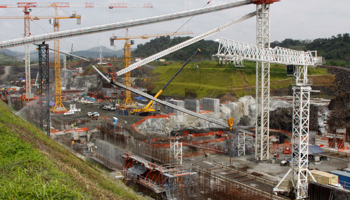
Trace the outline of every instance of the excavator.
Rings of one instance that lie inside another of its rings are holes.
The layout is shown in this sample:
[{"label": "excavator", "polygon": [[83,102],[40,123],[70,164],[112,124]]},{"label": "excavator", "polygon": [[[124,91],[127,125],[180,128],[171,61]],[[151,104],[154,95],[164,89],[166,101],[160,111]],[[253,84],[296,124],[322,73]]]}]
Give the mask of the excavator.
[{"label": "excavator", "polygon": [[[155,113],[155,109],[153,108],[154,102],[152,99],[145,107],[138,109],[133,109],[131,112],[131,114],[143,116],[154,115]],[[172,81],[180,72],[193,58],[198,52],[200,52],[202,51],[198,48],[193,54],[184,64],[175,74],[162,88],[154,97],[157,98]]]}]

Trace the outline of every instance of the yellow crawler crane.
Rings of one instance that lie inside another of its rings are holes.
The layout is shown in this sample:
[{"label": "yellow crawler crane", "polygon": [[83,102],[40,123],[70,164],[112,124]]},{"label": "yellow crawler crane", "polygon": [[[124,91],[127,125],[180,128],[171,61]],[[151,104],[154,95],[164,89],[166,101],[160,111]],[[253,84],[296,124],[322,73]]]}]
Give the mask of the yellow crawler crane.
[{"label": "yellow crawler crane", "polygon": [[[131,112],[131,114],[139,115],[144,116],[151,115],[155,113],[155,109],[153,108],[154,102],[152,99],[145,107],[138,109],[133,109]],[[194,52],[194,53],[185,63],[175,74],[162,88],[154,97],[156,98],[160,97],[159,96],[164,90],[172,81],[180,72],[193,58],[197,53],[201,51],[199,48]]]}]

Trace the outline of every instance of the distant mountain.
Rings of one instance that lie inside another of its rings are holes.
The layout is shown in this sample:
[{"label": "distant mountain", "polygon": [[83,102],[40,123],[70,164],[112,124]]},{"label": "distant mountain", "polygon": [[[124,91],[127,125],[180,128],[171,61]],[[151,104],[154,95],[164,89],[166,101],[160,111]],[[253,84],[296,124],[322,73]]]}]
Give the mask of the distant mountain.
[{"label": "distant mountain", "polygon": [[[74,55],[76,55],[88,58],[99,58],[100,56],[100,47],[94,47],[92,48],[87,50],[77,51],[73,52]],[[120,49],[115,51],[103,46],[102,47],[102,57],[111,57],[115,56],[119,57],[123,57],[124,53],[123,49]]]},{"label": "distant mountain", "polygon": [[1,48],[0,53],[3,53],[9,56],[14,57],[18,57],[23,56],[24,58],[24,53],[22,52],[13,51],[8,49],[2,49]]},{"label": "distant mountain", "polygon": [[[100,47],[93,47],[93,48],[86,50],[76,51],[71,54],[87,58],[91,58],[95,59],[100,57]],[[115,51],[103,46],[102,49],[102,57],[112,57],[116,55],[118,57],[123,57],[124,53],[123,49],[120,49]],[[7,49],[2,49],[0,52],[9,56],[14,57],[18,60],[22,60],[24,57],[24,52],[20,52],[14,51]],[[30,53],[31,61],[38,61],[38,52],[36,51]],[[49,55],[50,61],[54,61],[54,54],[51,50]]]}]

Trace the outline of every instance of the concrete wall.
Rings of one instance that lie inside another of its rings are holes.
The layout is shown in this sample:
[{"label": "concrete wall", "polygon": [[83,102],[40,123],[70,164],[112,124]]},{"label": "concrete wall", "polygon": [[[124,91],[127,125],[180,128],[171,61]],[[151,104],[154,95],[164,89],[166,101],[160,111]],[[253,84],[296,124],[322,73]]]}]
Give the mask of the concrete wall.
[{"label": "concrete wall", "polygon": [[202,98],[201,100],[202,110],[211,111],[216,115],[219,114],[220,110],[220,103],[219,99],[211,98]]},{"label": "concrete wall", "polygon": [[[178,118],[179,122],[184,122],[185,120],[185,116],[183,112],[176,110],[172,108],[166,106],[165,108],[165,112],[168,114],[171,113],[175,113],[176,117]],[[184,108],[185,105],[184,101],[180,100],[169,100],[166,102],[168,102],[177,106]]]},{"label": "concrete wall", "polygon": [[[166,102],[168,102],[177,106],[184,108],[185,104],[184,101],[180,100],[169,100]],[[171,113],[175,113],[177,115],[183,115],[183,112],[178,111],[172,108],[166,106],[165,108],[165,112],[168,114]]]},{"label": "concrete wall", "polygon": [[116,147],[114,145],[102,140],[97,139],[95,143],[95,146],[97,146],[96,152],[100,154],[110,161],[114,163],[122,164],[123,162],[123,160],[121,158],[121,154],[120,150]]},{"label": "concrete wall", "polygon": [[199,113],[200,107],[200,105],[199,100],[195,100],[185,99],[185,109],[187,109],[197,113]]}]

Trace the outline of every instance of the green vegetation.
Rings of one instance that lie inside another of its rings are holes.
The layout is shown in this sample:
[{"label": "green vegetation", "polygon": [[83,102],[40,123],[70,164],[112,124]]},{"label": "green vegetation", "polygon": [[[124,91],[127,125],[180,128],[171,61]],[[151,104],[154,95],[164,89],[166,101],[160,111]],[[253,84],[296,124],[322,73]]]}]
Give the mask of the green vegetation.
[{"label": "green vegetation", "polygon": [[13,57],[10,56],[4,53],[0,53],[0,66],[5,66],[9,65],[16,66],[23,64],[24,63],[17,61],[15,63]]},{"label": "green vegetation", "polygon": [[97,170],[90,167],[87,163],[82,161],[54,141],[50,139],[35,127],[15,116],[7,105],[1,101],[0,106],[0,142],[1,146],[0,151],[0,199],[141,199],[120,182],[111,179]]},{"label": "green vegetation", "polygon": [[[246,62],[244,68],[237,68],[231,64],[227,65],[219,64],[213,61],[205,61],[201,62],[193,62],[189,63],[165,90],[161,95],[177,97],[185,97],[186,90],[197,93],[197,97],[209,96],[216,97],[220,96],[228,92],[233,93],[238,97],[255,94],[256,72],[256,66],[255,62]],[[154,76],[153,80],[157,86],[153,89],[152,93],[158,92],[165,83],[175,74],[178,69],[182,66],[183,62],[173,62],[166,66],[160,66],[152,71]],[[286,67],[282,65],[278,65],[272,64],[270,71],[271,87],[272,89],[285,88],[290,86],[292,81],[291,78],[286,75]],[[323,76],[327,76],[327,70],[322,68],[309,68],[309,75],[316,77]],[[319,84],[314,81],[314,85]],[[329,82],[333,83],[332,78]],[[330,83],[328,82],[323,83],[324,84]]]},{"label": "green vegetation", "polygon": [[[217,52],[218,47],[219,43],[211,40],[201,40],[189,46],[179,50],[164,57],[165,59],[170,60],[180,60],[184,61],[188,59],[189,56],[193,54],[198,47],[203,51],[201,53],[196,55],[195,59],[211,58],[211,55]],[[172,39],[168,36],[165,36],[153,39],[149,42],[142,44],[137,45],[137,49],[132,52],[133,57],[147,57],[166,49],[176,45],[182,42],[192,38],[193,37],[176,37]]]},{"label": "green vegetation", "polygon": [[281,42],[276,41],[271,43],[271,47],[278,46],[288,48],[299,50],[317,50],[318,56],[323,56],[326,60],[326,64],[336,66],[350,66],[350,36],[349,32],[344,34],[339,34],[330,38],[320,38],[312,40],[302,40],[286,39]]}]

